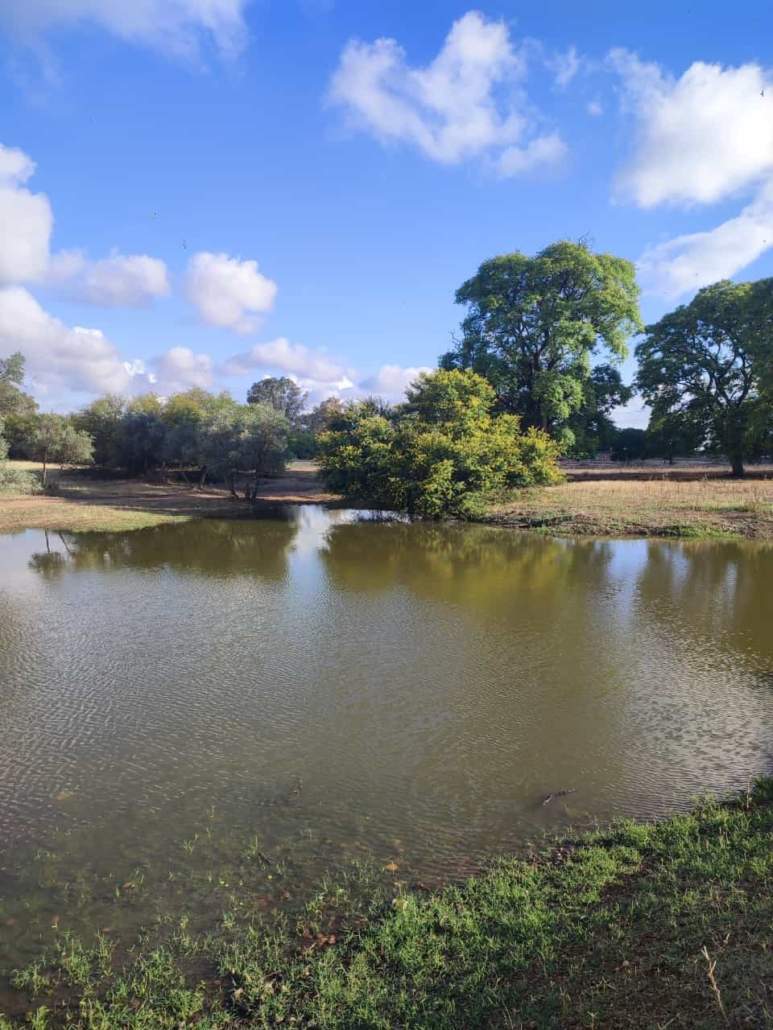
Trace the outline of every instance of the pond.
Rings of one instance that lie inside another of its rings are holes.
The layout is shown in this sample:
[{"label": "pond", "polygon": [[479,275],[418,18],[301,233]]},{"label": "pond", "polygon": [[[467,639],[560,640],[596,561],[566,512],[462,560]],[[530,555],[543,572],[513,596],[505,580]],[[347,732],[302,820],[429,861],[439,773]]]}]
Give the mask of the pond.
[{"label": "pond", "polygon": [[[175,882],[179,904],[191,906],[197,875],[209,884],[233,834],[270,869],[280,861],[306,882],[359,856],[401,871],[408,881],[431,884],[465,874],[498,853],[515,851],[548,832],[623,816],[652,817],[689,804],[695,794],[736,790],[773,765],[773,549],[761,545],[633,540],[556,540],[483,526],[413,523],[308,506],[275,510],[251,521],[197,521],[121,534],[62,534],[29,531],[0,538],[0,965],[22,961],[53,919],[96,928],[117,918],[107,914],[112,897],[136,890],[131,918],[139,924],[161,905],[162,885]],[[290,900],[296,888],[266,872],[266,905]]]}]

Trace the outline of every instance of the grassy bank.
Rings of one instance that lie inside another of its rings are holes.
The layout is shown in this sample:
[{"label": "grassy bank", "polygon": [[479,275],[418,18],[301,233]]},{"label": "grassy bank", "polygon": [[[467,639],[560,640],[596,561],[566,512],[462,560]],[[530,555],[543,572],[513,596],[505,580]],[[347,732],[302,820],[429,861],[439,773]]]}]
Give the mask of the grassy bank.
[{"label": "grassy bank", "polygon": [[[321,1027],[705,1027],[764,1027],[773,1023],[773,781],[767,779],[738,799],[722,804],[710,803],[655,824],[625,822],[605,831],[583,835],[528,858],[507,860],[464,884],[429,893],[400,882],[396,866],[380,884],[344,883],[324,887],[295,918],[284,924],[228,912],[215,932],[196,937],[184,919],[164,935],[157,929],[128,948],[103,934],[87,946],[55,928],[49,957],[16,975],[16,986],[27,993],[33,1025],[100,1028],[215,1027],[295,1025]],[[239,888],[249,896],[250,882]]]},{"label": "grassy bank", "polygon": [[743,537],[753,539],[773,539],[773,479],[735,480],[726,478],[686,480],[672,479],[626,479],[612,474],[609,479],[588,481],[580,475],[571,481],[555,486],[524,490],[492,506],[488,518],[496,524],[522,528],[530,528],[564,535],[698,537]]},{"label": "grassy bank", "polygon": [[[695,471],[676,468],[661,478],[637,478],[654,473],[612,468],[605,479],[588,478],[600,473],[586,470],[571,471],[571,480],[556,486],[522,490],[491,506],[485,522],[564,535],[699,537],[737,537],[773,540],[773,478],[740,480],[725,478],[682,479],[679,474],[695,476]],[[149,483],[136,480],[100,479],[76,473],[62,475],[57,494],[0,494],[0,532],[31,528],[65,531],[115,531],[136,529],[191,518],[244,516],[246,505],[231,498],[227,490],[210,487],[201,490],[179,483]],[[341,503],[341,498],[325,490],[312,463],[291,463],[285,475],[264,482],[257,499],[267,503]],[[34,463],[10,463],[26,469],[35,469]]]},{"label": "grassy bank", "polygon": [[[77,532],[133,530],[193,518],[216,517],[243,517],[248,509],[246,503],[234,500],[228,490],[215,487],[196,488],[179,482],[155,483],[124,479],[101,479],[75,471],[52,475],[57,492],[26,494],[0,493],[0,532],[12,532],[27,528]],[[314,468],[305,463],[292,463],[285,475],[265,482],[257,497],[264,502],[298,503],[321,502],[335,498],[322,489]],[[31,462],[11,462],[10,465],[34,472],[41,467]]]}]

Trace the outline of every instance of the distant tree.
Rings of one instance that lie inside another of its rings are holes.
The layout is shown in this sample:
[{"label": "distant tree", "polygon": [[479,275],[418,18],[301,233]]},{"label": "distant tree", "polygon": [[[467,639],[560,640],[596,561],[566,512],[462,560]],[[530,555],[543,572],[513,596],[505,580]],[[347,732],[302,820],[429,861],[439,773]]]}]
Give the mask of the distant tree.
[{"label": "distant tree", "polygon": [[5,358],[0,358],[0,383],[9,384],[16,387],[20,387],[24,380],[25,360],[22,352],[16,352]]},{"label": "distant tree", "polygon": [[618,429],[614,435],[610,449],[610,453],[613,460],[629,463],[644,460],[647,456],[647,434],[646,430],[630,427]]},{"label": "distant tree", "polygon": [[238,423],[238,459],[242,468],[253,471],[253,485],[248,489],[249,499],[254,500],[259,484],[259,480],[263,477],[281,472],[284,466],[287,450],[289,424],[284,414],[270,404],[254,404],[242,410]]},{"label": "distant tree", "polygon": [[191,390],[171,395],[163,406],[161,416],[164,426],[164,438],[162,450],[162,461],[186,469],[198,466],[199,484],[203,485],[210,471],[207,459],[208,450],[207,439],[213,421],[217,415],[222,414],[228,419],[234,420],[240,407],[228,393],[212,394],[197,387]]},{"label": "distant tree", "polygon": [[73,416],[73,422],[77,428],[86,432],[92,437],[95,463],[102,466],[116,466],[122,463],[121,447],[122,437],[122,422],[126,412],[126,401],[118,395],[106,395],[95,400]]},{"label": "distant tree", "polygon": [[501,409],[521,416],[524,426],[548,431],[567,448],[574,442],[569,419],[582,409],[591,372],[591,355],[604,349],[615,358],[625,357],[627,336],[641,329],[638,301],[639,294],[633,263],[609,254],[593,253],[585,243],[557,242],[533,257],[517,252],[484,261],[476,275],[463,284],[456,294],[456,302],[468,306],[459,343],[439,360],[442,368],[470,369],[484,376],[494,387]]},{"label": "distant tree", "polygon": [[681,413],[676,415],[668,414],[651,418],[646,431],[646,451],[648,457],[661,458],[672,465],[677,457],[688,457],[694,454],[699,447],[703,436],[701,426]]},{"label": "distant tree", "polygon": [[38,481],[34,474],[26,470],[22,470],[11,466],[7,460],[9,453],[8,443],[5,434],[5,427],[2,418],[0,418],[0,493],[8,491],[15,493],[29,493],[34,492],[38,486]]},{"label": "distant tree", "polygon": [[93,443],[89,434],[82,430],[77,429],[71,420],[67,419],[63,428],[58,448],[57,459],[61,467],[68,465],[87,465],[93,461]]},{"label": "distant tree", "polygon": [[48,464],[57,463],[62,467],[67,464],[88,464],[92,460],[93,448],[91,438],[85,431],[77,429],[69,418],[57,414],[40,414],[38,418],[33,443],[33,455],[43,464],[42,477],[43,487],[47,485]]},{"label": "distant tree", "polygon": [[28,457],[35,426],[35,415],[37,411],[37,404],[31,396],[23,391],[25,360],[21,353],[17,352],[0,360],[0,417],[4,423],[4,434],[10,454],[15,457]]},{"label": "distant tree", "polygon": [[639,364],[636,386],[652,409],[654,422],[668,418],[672,427],[680,423],[699,430],[704,447],[722,452],[730,461],[734,475],[743,476],[745,459],[753,455],[765,437],[770,437],[773,411],[766,385],[773,345],[773,279],[737,284],[725,280],[700,290],[694,299],[647,328],[644,340],[635,348]]},{"label": "distant tree", "polygon": [[151,470],[159,467],[163,459],[163,448],[165,436],[165,426],[163,418],[163,403],[157,395],[149,393],[135,398],[129,401],[120,422],[120,430],[117,438],[116,461],[118,466],[124,468],[132,475],[146,474]]},{"label": "distant tree", "polygon": [[386,418],[366,402],[349,406],[320,439],[322,472],[331,488],[383,507],[394,508],[434,518],[449,515],[469,517],[482,511],[488,498],[510,487],[558,481],[557,446],[546,434],[533,428],[522,434],[517,416],[494,413],[495,393],[489,382],[471,371],[441,370],[420,376],[407,393],[407,403]]},{"label": "distant tree", "polygon": [[243,496],[249,500],[254,499],[261,478],[281,471],[287,458],[289,426],[285,417],[269,404],[239,405],[225,395],[221,395],[210,409],[202,423],[200,437],[200,460],[214,478],[229,481],[232,495],[237,496],[236,481],[238,475],[249,477]]},{"label": "distant tree", "polygon": [[303,427],[315,436],[327,430],[335,420],[341,417],[344,411],[344,403],[338,396],[330,396],[322,401],[303,417]]},{"label": "distant tree", "polygon": [[64,421],[63,416],[52,414],[43,414],[38,417],[36,430],[33,442],[34,449],[33,453],[35,458],[43,463],[42,480],[43,486],[47,486],[47,469],[49,462],[55,461],[57,456],[59,443],[61,439]]},{"label": "distant tree", "polygon": [[268,377],[253,384],[249,389],[247,396],[247,403],[251,405],[258,404],[268,404],[281,413],[292,427],[298,426],[307,395],[293,380],[287,377]]},{"label": "distant tree", "polygon": [[618,428],[610,417],[614,408],[627,403],[632,397],[632,389],[623,383],[619,369],[612,365],[603,364],[594,367],[583,385],[583,404],[569,419],[567,425],[574,437],[574,441],[568,452],[577,457],[594,457],[599,450],[610,450]]}]

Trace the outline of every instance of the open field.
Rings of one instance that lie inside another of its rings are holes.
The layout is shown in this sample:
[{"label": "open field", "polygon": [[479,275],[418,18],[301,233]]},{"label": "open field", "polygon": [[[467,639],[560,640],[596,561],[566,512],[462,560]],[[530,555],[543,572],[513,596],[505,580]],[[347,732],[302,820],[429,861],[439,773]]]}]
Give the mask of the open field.
[{"label": "open field", "polygon": [[773,479],[629,479],[620,475],[601,480],[580,478],[555,486],[524,490],[491,508],[490,522],[520,528],[536,528],[565,535],[648,536],[674,536],[689,537],[728,535],[759,539],[773,539]]},{"label": "open field", "polygon": [[[108,930],[85,942],[54,925],[44,957],[12,975],[17,994],[6,995],[6,1012],[17,1017],[12,1024],[0,1014],[0,1028],[22,1025],[25,1011],[38,1027],[104,1028],[294,1026],[342,1028],[390,1027],[617,1028],[624,1030],[773,1026],[773,782],[768,779],[730,803],[707,803],[658,823],[622,822],[609,829],[575,837],[520,858],[507,859],[459,885],[433,891],[403,882],[397,865],[324,884],[291,922],[256,912],[253,903],[268,870],[248,852],[239,871],[223,872],[220,882],[236,884],[224,922],[205,936],[192,931],[188,919],[162,921],[132,945]],[[127,904],[117,891],[113,905]]]},{"label": "open field", "polygon": [[[245,502],[235,500],[226,489],[211,487],[200,489],[178,483],[149,483],[138,480],[100,479],[76,471],[61,475],[58,494],[0,494],[0,532],[34,528],[73,532],[130,530],[193,518],[213,517],[230,518],[248,516],[249,508]],[[290,464],[285,475],[266,481],[257,498],[267,503],[318,503],[336,499],[320,487],[315,468],[307,463]],[[10,462],[13,467],[34,471],[42,467],[33,462]]]},{"label": "open field", "polygon": [[[499,525],[570,535],[698,537],[703,536],[738,536],[753,539],[773,539],[773,473],[766,469],[752,469],[753,478],[739,480],[679,466],[653,473],[653,468],[614,466],[610,468],[574,468],[567,470],[569,481],[560,485],[520,491],[492,506],[486,520]],[[185,519],[208,517],[246,517],[250,509],[244,502],[233,499],[226,489],[207,486],[203,490],[179,482],[151,483],[138,480],[102,479],[72,471],[61,475],[59,494],[0,495],[0,532],[36,527],[62,531],[123,531]],[[265,480],[257,499],[266,503],[342,503],[340,497],[325,490],[312,462],[293,462],[283,476]],[[41,467],[32,462],[12,462],[12,466],[33,471]]]}]

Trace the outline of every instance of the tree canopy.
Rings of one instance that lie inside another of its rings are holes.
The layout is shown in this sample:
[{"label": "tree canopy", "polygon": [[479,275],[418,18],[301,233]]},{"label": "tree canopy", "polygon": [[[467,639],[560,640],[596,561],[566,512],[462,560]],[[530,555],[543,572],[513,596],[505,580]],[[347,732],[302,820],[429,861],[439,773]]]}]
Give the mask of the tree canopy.
[{"label": "tree canopy", "polygon": [[320,460],[325,478],[330,488],[376,505],[434,518],[450,515],[469,517],[480,512],[487,498],[511,487],[558,481],[557,446],[546,434],[532,427],[522,434],[518,416],[494,413],[495,393],[490,383],[472,371],[441,370],[421,375],[407,392],[407,402],[389,415],[378,413],[369,402],[350,405],[320,438]]},{"label": "tree canopy", "polygon": [[768,391],[773,340],[773,278],[750,283],[720,282],[700,290],[694,299],[647,328],[645,337],[635,350],[640,365],[635,384],[652,409],[653,424],[664,423],[700,439],[702,445],[727,455],[735,475],[743,475],[745,460],[773,441],[773,409]]},{"label": "tree canopy", "polygon": [[297,383],[288,377],[267,377],[251,385],[248,391],[247,398],[247,404],[267,404],[279,411],[287,420],[290,425],[294,427],[299,424],[300,417],[307,398],[307,393],[300,388]]},{"label": "tree canopy", "polygon": [[92,438],[84,431],[77,429],[70,419],[62,415],[48,413],[38,416],[32,443],[32,456],[43,463],[42,482],[46,486],[48,463],[58,463],[60,466],[91,463],[93,452]]},{"label": "tree canopy", "polygon": [[575,441],[570,421],[588,400],[587,386],[591,376],[591,356],[601,350],[618,360],[626,355],[626,338],[641,328],[638,301],[639,293],[633,263],[610,254],[595,253],[584,243],[555,242],[532,258],[519,252],[488,259],[456,292],[456,303],[467,305],[468,313],[462,324],[462,339],[440,360],[441,367],[470,369],[484,376],[493,385],[501,409],[521,416],[524,426],[546,430],[567,447]]}]

